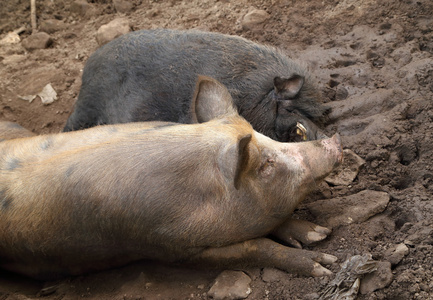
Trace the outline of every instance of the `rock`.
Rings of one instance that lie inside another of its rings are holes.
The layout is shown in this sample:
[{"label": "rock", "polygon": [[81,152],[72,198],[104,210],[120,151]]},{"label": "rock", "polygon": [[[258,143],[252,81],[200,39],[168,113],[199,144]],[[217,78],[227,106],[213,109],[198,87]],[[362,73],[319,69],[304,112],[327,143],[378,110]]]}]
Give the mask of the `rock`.
[{"label": "rock", "polygon": [[280,270],[273,268],[264,268],[263,271],[262,276],[261,276],[263,281],[266,282],[279,282],[282,276],[286,276],[286,273]]},{"label": "rock", "polygon": [[251,292],[250,284],[251,278],[244,273],[240,271],[231,271],[227,270],[222,272],[216,279],[215,282],[207,294],[214,299],[219,300],[226,299],[243,299],[247,297]]},{"label": "rock", "polygon": [[393,277],[391,269],[391,262],[377,262],[377,269],[375,272],[368,274],[361,280],[360,293],[365,295],[386,287],[392,282]]},{"label": "rock", "polygon": [[16,44],[20,42],[21,40],[19,34],[15,32],[9,32],[4,38],[0,40],[0,45],[5,45]]},{"label": "rock", "polygon": [[353,195],[324,200],[320,200],[307,204],[307,207],[317,219],[317,222],[323,224],[328,227],[333,227],[355,223],[360,223],[365,221],[371,217],[383,211],[389,203],[390,197],[387,193],[383,192],[369,190],[365,190]]},{"label": "rock", "polygon": [[61,30],[65,28],[65,24],[61,21],[56,19],[50,19],[42,21],[39,27],[39,30],[48,33],[53,33],[57,31]]},{"label": "rock", "polygon": [[260,25],[266,21],[269,17],[269,15],[266,11],[262,10],[254,9],[245,15],[242,19],[242,28],[246,30],[251,30],[256,29],[258,25]]},{"label": "rock", "polygon": [[336,169],[327,177],[326,176],[325,181],[333,185],[344,185],[346,186],[353,182],[357,175],[360,169],[365,163],[365,161],[350,149],[344,149],[343,151],[344,159],[342,164]]},{"label": "rock", "polygon": [[99,45],[101,46],[118,37],[129,32],[130,28],[129,21],[126,19],[121,18],[117,18],[107,24],[101,26],[98,30],[96,35],[96,39]]},{"label": "rock", "polygon": [[385,252],[385,259],[391,263],[394,266],[400,263],[400,262],[403,258],[405,256],[409,253],[409,248],[403,243],[390,248],[386,251]]},{"label": "rock", "polygon": [[39,32],[34,34],[33,34],[28,37],[22,41],[22,46],[28,50],[43,49],[47,48],[51,45],[53,41],[50,36],[47,33],[43,32]]},{"label": "rock", "polygon": [[130,1],[120,0],[113,0],[113,4],[116,11],[120,13],[127,13],[131,11],[133,7],[133,5]]},{"label": "rock", "polygon": [[92,9],[93,8],[91,4],[84,0],[77,0],[71,3],[70,10],[71,12],[80,16],[85,16],[89,14],[89,13]]}]

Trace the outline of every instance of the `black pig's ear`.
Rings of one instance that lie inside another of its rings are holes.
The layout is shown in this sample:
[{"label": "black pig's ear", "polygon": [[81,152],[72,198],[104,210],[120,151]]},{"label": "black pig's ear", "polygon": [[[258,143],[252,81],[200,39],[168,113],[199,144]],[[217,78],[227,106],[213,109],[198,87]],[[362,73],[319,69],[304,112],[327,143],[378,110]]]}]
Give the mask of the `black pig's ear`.
[{"label": "black pig's ear", "polygon": [[289,78],[285,78],[275,77],[274,80],[274,84],[275,92],[277,96],[278,99],[282,100],[287,99],[291,99],[297,96],[303,86],[304,82],[304,77],[295,74]]},{"label": "black pig's ear", "polygon": [[250,155],[248,146],[252,138],[252,134],[246,134],[242,136],[239,136],[236,142],[229,145],[221,151],[218,162],[219,168],[222,173],[228,182],[229,183],[233,183],[236,189],[239,189],[242,181],[242,177],[247,170],[248,163],[250,159]]},{"label": "black pig's ear", "polygon": [[226,87],[213,78],[205,76],[199,76],[197,82],[195,91],[191,106],[191,117],[193,123],[199,123],[206,122],[224,115],[237,114],[236,110],[233,106],[233,101],[231,96]]}]

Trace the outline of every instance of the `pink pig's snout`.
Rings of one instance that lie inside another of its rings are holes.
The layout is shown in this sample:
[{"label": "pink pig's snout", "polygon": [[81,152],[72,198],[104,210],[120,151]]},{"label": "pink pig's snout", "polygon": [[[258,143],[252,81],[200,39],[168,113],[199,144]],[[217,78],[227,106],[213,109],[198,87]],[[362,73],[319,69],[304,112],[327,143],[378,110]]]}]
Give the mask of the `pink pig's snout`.
[{"label": "pink pig's snout", "polygon": [[337,133],[330,138],[326,139],[324,139],[320,141],[324,146],[330,153],[331,156],[335,155],[336,162],[334,166],[335,168],[343,162],[343,151],[342,146],[341,139],[340,135]]},{"label": "pink pig's snout", "polygon": [[305,170],[306,174],[309,174],[306,179],[321,180],[331,173],[336,167],[342,163],[343,159],[343,152],[340,135],[336,134],[329,138],[307,142],[298,143],[290,145],[295,151],[294,153],[298,153],[300,157],[301,168]]}]

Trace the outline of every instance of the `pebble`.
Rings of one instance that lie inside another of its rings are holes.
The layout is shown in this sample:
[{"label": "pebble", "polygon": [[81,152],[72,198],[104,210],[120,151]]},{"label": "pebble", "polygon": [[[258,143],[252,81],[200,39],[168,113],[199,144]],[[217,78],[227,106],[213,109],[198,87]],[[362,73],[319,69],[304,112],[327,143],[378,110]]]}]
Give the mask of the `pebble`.
[{"label": "pebble", "polygon": [[50,19],[42,21],[39,27],[39,30],[48,33],[53,33],[57,31],[61,30],[65,28],[65,24],[61,21],[56,19]]},{"label": "pebble", "polygon": [[92,8],[92,5],[87,2],[88,1],[82,0],[77,0],[71,3],[70,10],[71,12],[80,16],[86,16]]},{"label": "pebble", "polygon": [[334,171],[327,177],[326,176],[325,181],[335,186],[342,185],[346,186],[353,182],[358,174],[360,169],[365,163],[365,161],[350,149],[343,149],[343,155],[344,159],[342,164]]},{"label": "pebble", "polygon": [[127,13],[131,11],[133,7],[133,5],[130,1],[120,0],[113,0],[113,4],[116,11],[120,13]]},{"label": "pebble", "polygon": [[225,270],[216,278],[214,283],[207,295],[214,299],[219,300],[246,299],[252,291],[250,287],[251,278],[244,273],[245,272],[237,271]]},{"label": "pebble", "polygon": [[400,243],[402,244],[399,244],[394,247],[392,247],[385,252],[385,259],[391,263],[394,266],[400,263],[400,261],[409,253],[409,249],[404,243]]},{"label": "pebble", "polygon": [[53,41],[50,36],[50,35],[44,32],[40,32],[33,34],[28,37],[22,41],[22,46],[26,49],[28,50],[43,49],[47,48],[51,45]]},{"label": "pebble", "polygon": [[131,30],[130,25],[128,20],[123,18],[117,18],[107,24],[101,26],[98,30],[96,34],[96,39],[98,43],[100,46],[105,44],[114,39],[122,35],[127,33]]},{"label": "pebble", "polygon": [[254,9],[245,15],[242,19],[241,25],[244,30],[250,30],[257,29],[258,25],[260,25],[264,23],[269,17],[269,15],[266,11],[262,10]]}]

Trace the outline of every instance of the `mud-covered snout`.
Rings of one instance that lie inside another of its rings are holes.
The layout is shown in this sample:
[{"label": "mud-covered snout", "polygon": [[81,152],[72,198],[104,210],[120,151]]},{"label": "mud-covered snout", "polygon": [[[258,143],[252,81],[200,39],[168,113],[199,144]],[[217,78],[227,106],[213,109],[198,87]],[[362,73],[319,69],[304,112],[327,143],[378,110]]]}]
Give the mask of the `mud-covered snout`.
[{"label": "mud-covered snout", "polygon": [[341,140],[339,134],[335,134],[330,138],[313,141],[290,144],[294,149],[293,153],[296,153],[299,159],[300,166],[305,172],[307,179],[313,179],[316,181],[322,179],[331,173],[336,167],[342,163],[343,159],[343,152]]},{"label": "mud-covered snout", "polygon": [[335,156],[336,161],[334,167],[336,167],[342,163],[343,161],[343,151],[340,134],[336,133],[330,138],[319,140],[330,153],[331,156]]}]

